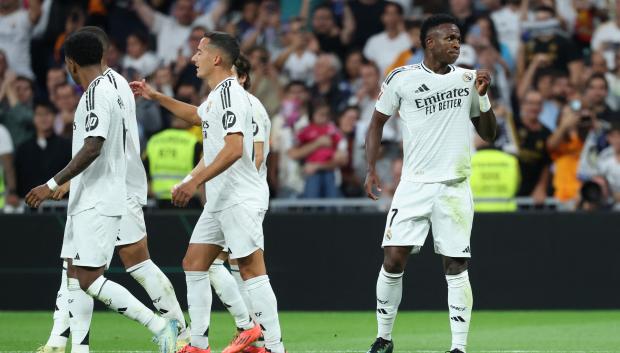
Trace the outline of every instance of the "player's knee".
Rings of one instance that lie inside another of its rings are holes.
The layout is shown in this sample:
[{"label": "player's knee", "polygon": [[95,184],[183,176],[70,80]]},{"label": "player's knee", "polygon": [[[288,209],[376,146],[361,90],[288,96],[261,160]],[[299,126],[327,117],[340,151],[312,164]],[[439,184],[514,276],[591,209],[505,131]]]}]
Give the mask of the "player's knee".
[{"label": "player's knee", "polygon": [[457,275],[467,270],[468,268],[468,260],[464,258],[446,258],[444,269],[446,275]]},{"label": "player's knee", "polygon": [[389,257],[385,257],[384,259],[383,266],[384,270],[389,273],[400,273],[404,272],[405,262],[395,258]]},{"label": "player's knee", "polygon": [[182,262],[182,266],[184,271],[207,271],[209,267],[204,262],[204,261],[199,258],[193,257],[195,256],[190,256],[186,255],[183,259]]}]

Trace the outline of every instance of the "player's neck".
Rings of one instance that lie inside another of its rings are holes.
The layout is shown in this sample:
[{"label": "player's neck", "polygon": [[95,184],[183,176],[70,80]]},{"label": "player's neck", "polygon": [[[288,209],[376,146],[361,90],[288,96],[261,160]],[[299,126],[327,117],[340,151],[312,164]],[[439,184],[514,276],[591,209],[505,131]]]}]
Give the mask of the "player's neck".
[{"label": "player's neck", "polygon": [[80,83],[83,89],[86,89],[91,83],[95,79],[103,74],[101,66],[97,66],[93,65],[88,67],[82,67],[79,72],[78,75]]},{"label": "player's neck", "polygon": [[447,64],[443,64],[433,59],[432,56],[426,55],[425,55],[425,60],[424,58],[423,64],[434,73],[442,75],[450,71],[449,69],[449,65]]},{"label": "player's neck", "polygon": [[215,71],[208,77],[207,82],[209,86],[213,90],[219,83],[223,81],[227,78],[232,76],[233,75],[231,70],[229,69],[223,69],[221,70],[217,70]]}]

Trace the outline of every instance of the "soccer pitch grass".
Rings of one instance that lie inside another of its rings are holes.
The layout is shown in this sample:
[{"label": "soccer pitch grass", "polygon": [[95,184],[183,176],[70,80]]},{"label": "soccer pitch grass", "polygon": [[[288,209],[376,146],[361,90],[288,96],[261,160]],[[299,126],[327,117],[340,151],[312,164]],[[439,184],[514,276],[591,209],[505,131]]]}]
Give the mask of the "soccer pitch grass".
[{"label": "soccer pitch grass", "polygon": [[[620,311],[532,311],[524,312],[486,311],[474,313],[470,336],[469,353],[498,353],[502,352],[519,353],[587,353],[620,352]],[[332,352],[365,352],[375,338],[375,314],[371,312],[283,312],[280,317],[286,346],[289,353]],[[450,336],[447,312],[401,312],[397,318],[394,335],[395,353],[418,352],[444,352],[449,348]],[[98,311],[94,314],[90,338],[91,352],[156,352],[156,346],[150,342],[150,334],[145,328],[115,313]],[[41,344],[45,343],[52,321],[52,312],[0,312],[0,353],[13,352],[32,352]],[[213,315],[210,333],[213,353],[220,352],[232,336],[234,330],[233,321],[228,313],[217,312]]]}]

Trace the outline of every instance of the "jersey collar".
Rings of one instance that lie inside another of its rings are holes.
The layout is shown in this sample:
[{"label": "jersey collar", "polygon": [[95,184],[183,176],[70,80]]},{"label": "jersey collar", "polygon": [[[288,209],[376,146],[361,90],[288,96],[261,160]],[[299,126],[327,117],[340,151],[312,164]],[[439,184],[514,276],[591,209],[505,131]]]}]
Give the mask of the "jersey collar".
[{"label": "jersey collar", "polygon": [[100,75],[95,78],[84,91],[85,92],[87,91],[101,79],[102,79],[106,76],[103,75]]},{"label": "jersey collar", "polygon": [[226,82],[230,80],[234,80],[237,79],[233,76],[230,76],[223,80],[214,87],[213,90],[214,91],[220,86]]},{"label": "jersey collar", "polygon": [[[427,67],[426,66],[423,61],[420,64],[422,68],[422,69],[431,74],[436,75],[442,76],[445,75],[445,74],[438,74],[433,71]],[[450,71],[446,73],[447,74],[455,71],[455,68],[452,64],[448,65]]]}]

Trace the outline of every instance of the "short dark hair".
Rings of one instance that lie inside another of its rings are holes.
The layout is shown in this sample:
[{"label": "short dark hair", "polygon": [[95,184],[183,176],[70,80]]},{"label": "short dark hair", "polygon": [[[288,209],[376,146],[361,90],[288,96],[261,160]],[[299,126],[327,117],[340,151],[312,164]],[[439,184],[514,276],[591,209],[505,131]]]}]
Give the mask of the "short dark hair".
[{"label": "short dark hair", "polygon": [[134,37],[140,41],[143,45],[148,46],[149,37],[147,33],[141,30],[137,30],[132,32],[128,35]]},{"label": "short dark hair", "polygon": [[39,100],[36,100],[34,103],[33,111],[40,107],[45,109],[52,113],[52,114],[56,114],[57,111],[55,106],[48,100],[44,100],[43,99]]},{"label": "short dark hair", "polygon": [[422,22],[421,20],[413,19],[408,19],[406,20],[405,21],[405,30],[408,31],[409,31],[415,28],[421,28],[422,24]]},{"label": "short dark hair", "polygon": [[234,37],[227,33],[214,31],[205,33],[205,38],[209,38],[209,45],[212,45],[224,51],[228,58],[231,66],[235,63],[240,54],[240,50],[238,41]]},{"label": "short dark hair", "polygon": [[426,44],[425,42],[428,32],[435,27],[439,26],[443,24],[455,24],[458,28],[458,23],[455,17],[448,14],[437,14],[431,16],[425,20],[422,24],[420,34],[420,38],[422,47],[426,50]]},{"label": "short dark hair", "polygon": [[392,1],[387,1],[385,4],[383,13],[384,12],[385,12],[389,5],[390,6],[394,6],[397,10],[397,11],[401,16],[404,15],[404,9],[402,5],[396,2]]},{"label": "short dark hair", "polygon": [[251,85],[251,78],[250,74],[251,70],[251,64],[245,56],[241,54],[237,59],[234,64],[238,77],[245,76],[245,81],[243,85],[243,89],[249,89]]},{"label": "short dark hair", "polygon": [[83,32],[75,32],[67,38],[64,44],[64,51],[66,57],[74,61],[81,66],[89,66],[101,64],[103,52],[103,45],[97,36],[89,32],[81,31]]},{"label": "short dark hair", "polygon": [[552,68],[544,67],[545,68],[540,68],[535,71],[533,82],[533,86],[536,90],[537,89],[540,82],[544,77],[549,77],[553,80],[556,74],[555,75],[556,70]]},{"label": "short dark hair", "polygon": [[550,14],[554,17],[556,16],[556,10],[552,7],[545,5],[538,5],[534,10],[534,12],[546,12]]},{"label": "short dark hair", "polygon": [[305,82],[300,80],[292,80],[284,87],[284,91],[287,92],[294,86],[300,86],[307,90],[308,88]]},{"label": "short dark hair", "polygon": [[594,73],[588,78],[585,85],[586,89],[589,89],[592,82],[595,80],[599,79],[604,81],[606,89],[609,90],[609,84],[604,74],[600,73]]},{"label": "short dark hair", "polygon": [[94,34],[99,39],[102,44],[104,51],[108,49],[110,43],[109,38],[106,33],[103,29],[97,26],[85,26],[78,30],[78,32],[86,32]]},{"label": "short dark hair", "polygon": [[616,121],[612,121],[608,130],[608,133],[613,132],[620,132],[620,122]]}]

